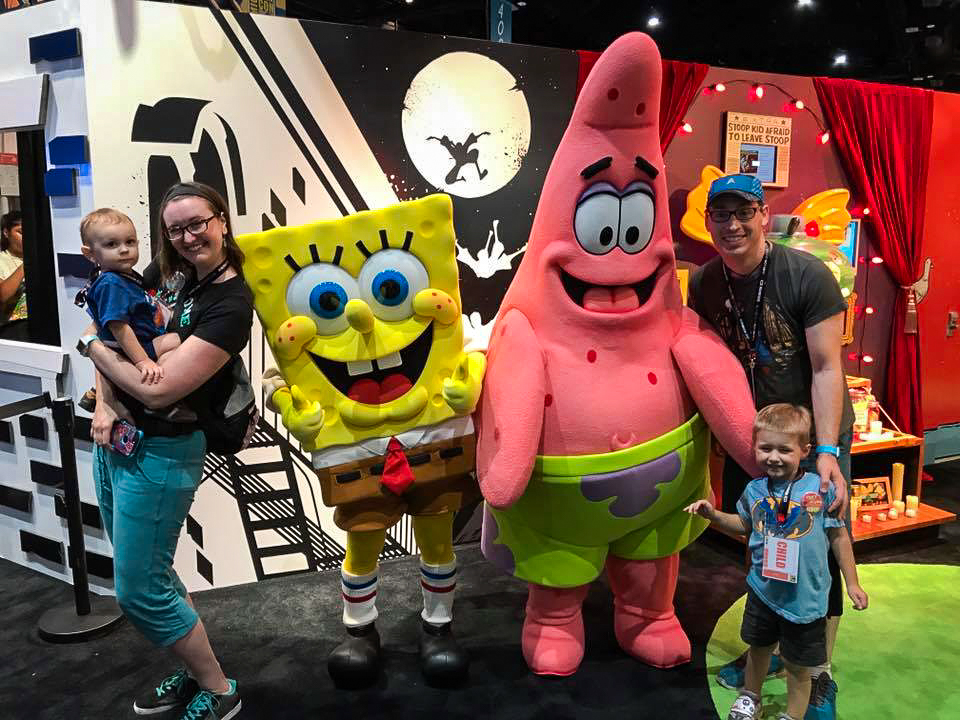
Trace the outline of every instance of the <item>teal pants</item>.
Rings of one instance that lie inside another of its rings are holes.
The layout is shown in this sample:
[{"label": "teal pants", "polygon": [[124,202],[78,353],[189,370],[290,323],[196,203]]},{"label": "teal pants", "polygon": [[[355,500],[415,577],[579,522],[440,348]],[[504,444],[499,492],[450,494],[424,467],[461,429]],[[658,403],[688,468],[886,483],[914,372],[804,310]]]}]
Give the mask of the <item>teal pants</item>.
[{"label": "teal pants", "polygon": [[192,434],[175,437],[145,437],[134,455],[125,456],[103,447],[96,446],[94,456],[94,482],[104,526],[114,546],[115,587],[118,604],[132,624],[157,646],[169,646],[189,632],[198,621],[198,615],[186,601],[186,590],[173,568],[174,555],[181,530],[202,477],[203,462],[206,445],[203,433],[199,431]]}]

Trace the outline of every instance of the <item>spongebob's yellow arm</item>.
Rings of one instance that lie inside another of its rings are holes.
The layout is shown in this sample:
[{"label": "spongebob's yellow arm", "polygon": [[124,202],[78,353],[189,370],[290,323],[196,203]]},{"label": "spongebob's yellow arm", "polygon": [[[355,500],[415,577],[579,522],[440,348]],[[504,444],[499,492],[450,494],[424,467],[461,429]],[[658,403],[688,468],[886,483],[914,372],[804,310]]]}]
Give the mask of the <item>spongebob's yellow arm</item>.
[{"label": "spongebob's yellow arm", "polygon": [[306,446],[312,446],[323,427],[324,415],[323,409],[318,402],[311,402],[296,385],[288,387],[276,368],[270,368],[263,373],[263,387],[267,394],[267,407],[280,413],[283,424],[296,439]]},{"label": "spongebob's yellow arm", "polygon": [[472,413],[476,407],[479,399],[486,367],[486,358],[484,354],[479,352],[461,353],[452,377],[445,380],[442,389],[443,397],[451,408],[458,414],[463,415]]}]

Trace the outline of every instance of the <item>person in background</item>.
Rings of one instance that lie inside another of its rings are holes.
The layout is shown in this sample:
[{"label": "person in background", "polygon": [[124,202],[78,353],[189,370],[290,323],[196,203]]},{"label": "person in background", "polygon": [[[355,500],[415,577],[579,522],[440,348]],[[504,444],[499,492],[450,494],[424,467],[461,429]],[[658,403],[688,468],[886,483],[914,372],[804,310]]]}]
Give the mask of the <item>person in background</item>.
[{"label": "person in background", "polygon": [[834,499],[832,485],[822,492],[819,477],[801,468],[801,461],[810,453],[810,412],[804,407],[782,403],[764,407],[755,418],[753,438],[756,463],[765,475],[750,482],[737,502],[735,513],[718,512],[708,500],[699,500],[686,508],[689,513],[699,514],[724,531],[749,536],[750,568],[747,578],[748,591],[741,629],[742,640],[748,644],[745,682],[728,715],[728,720],[754,720],[762,717],[761,690],[774,648],[778,642],[787,672],[787,706],[777,720],[802,720],[807,710],[811,693],[811,673],[826,661],[826,632],[827,590],[831,582],[827,567],[828,543],[839,564],[850,597],[857,610],[867,609],[868,595],[860,586],[850,538],[842,520],[828,515],[823,510]]},{"label": "person in background", "polygon": [[22,215],[20,211],[12,211],[0,217],[0,339],[29,341],[27,322],[27,302],[23,264]]},{"label": "person in background", "polygon": [[[159,207],[157,236],[163,242],[157,260],[165,279],[179,272],[189,278],[179,295],[168,329],[179,336],[180,345],[160,358],[164,374],[153,383],[143,383],[141,372],[128,358],[103,344],[95,333],[81,337],[80,350],[91,358],[97,369],[96,406],[92,423],[95,486],[105,527],[113,543],[116,591],[119,605],[133,625],[157,646],[169,648],[184,666],[134,701],[137,714],[163,713],[186,720],[227,720],[239,714],[241,703],[236,682],[225,677],[200,618],[172,565],[180,532],[202,477],[207,440],[196,422],[174,422],[155,411],[183,401],[189,408],[214,407],[232,392],[234,381],[229,367],[248,342],[253,313],[252,296],[241,275],[243,256],[232,234],[227,203],[213,188],[193,182],[177,184],[168,190]],[[129,456],[109,448],[114,424],[124,418],[144,434]]]},{"label": "person in background", "polygon": [[[709,322],[742,363],[758,409],[779,402],[801,405],[812,411],[816,449],[803,460],[805,469],[820,475],[822,492],[832,484],[836,495],[828,510],[845,518],[850,533],[849,498],[853,412],[842,365],[841,336],[846,303],[830,270],[817,258],[804,252],[765,240],[765,227],[770,216],[761,181],[754,176],[741,174],[717,178],[708,191],[706,223],[718,255],[693,274],[689,289],[689,306]],[[838,564],[831,553],[829,563],[832,580],[827,617],[827,660],[814,674],[808,719],[833,720],[836,715],[836,688],[830,663],[843,606],[843,591]],[[731,513],[751,477],[727,456],[723,474],[722,509]],[[743,657],[718,672],[719,684],[738,689],[744,682]],[[770,673],[779,673],[784,667],[778,655],[772,656]]]}]

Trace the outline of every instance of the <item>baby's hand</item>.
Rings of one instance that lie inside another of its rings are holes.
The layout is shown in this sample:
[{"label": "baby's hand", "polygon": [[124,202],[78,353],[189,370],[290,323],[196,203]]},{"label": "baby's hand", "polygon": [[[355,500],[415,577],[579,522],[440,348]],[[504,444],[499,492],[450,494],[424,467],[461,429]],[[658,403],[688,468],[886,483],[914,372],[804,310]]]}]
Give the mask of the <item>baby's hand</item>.
[{"label": "baby's hand", "polygon": [[709,520],[712,519],[714,512],[714,507],[710,502],[704,499],[695,502],[685,508],[685,511],[691,514],[697,514]]},{"label": "baby's hand", "polygon": [[135,365],[141,374],[141,383],[154,384],[164,377],[163,368],[155,362],[149,359],[145,359]]},{"label": "baby's hand", "polygon": [[868,606],[868,596],[861,586],[857,585],[852,585],[848,587],[848,594],[851,599],[856,610],[865,610]]}]

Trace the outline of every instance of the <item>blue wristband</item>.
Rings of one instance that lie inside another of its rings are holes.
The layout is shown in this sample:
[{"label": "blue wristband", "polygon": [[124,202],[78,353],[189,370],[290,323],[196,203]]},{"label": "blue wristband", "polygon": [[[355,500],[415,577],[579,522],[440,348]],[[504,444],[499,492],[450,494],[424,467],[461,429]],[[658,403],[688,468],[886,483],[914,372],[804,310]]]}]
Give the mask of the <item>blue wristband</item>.
[{"label": "blue wristband", "polygon": [[840,449],[838,446],[828,445],[818,445],[815,449],[815,453],[819,454],[823,453],[830,454],[838,458],[840,454]]}]

